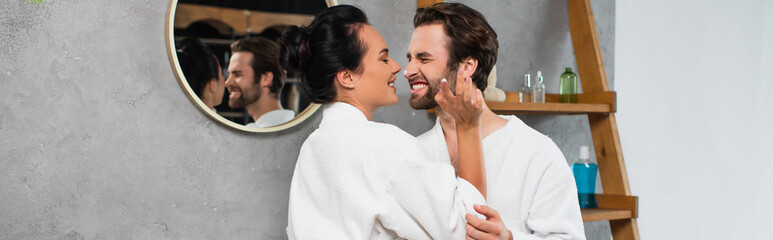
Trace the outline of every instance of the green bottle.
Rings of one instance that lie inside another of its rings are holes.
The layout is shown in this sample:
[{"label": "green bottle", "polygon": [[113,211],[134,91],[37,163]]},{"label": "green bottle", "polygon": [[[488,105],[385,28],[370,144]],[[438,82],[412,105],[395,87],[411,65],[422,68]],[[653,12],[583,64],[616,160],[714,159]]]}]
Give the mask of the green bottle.
[{"label": "green bottle", "polygon": [[563,103],[577,103],[577,87],[578,83],[576,74],[572,72],[572,67],[567,67],[564,73],[560,77],[560,89],[559,87],[560,101]]}]

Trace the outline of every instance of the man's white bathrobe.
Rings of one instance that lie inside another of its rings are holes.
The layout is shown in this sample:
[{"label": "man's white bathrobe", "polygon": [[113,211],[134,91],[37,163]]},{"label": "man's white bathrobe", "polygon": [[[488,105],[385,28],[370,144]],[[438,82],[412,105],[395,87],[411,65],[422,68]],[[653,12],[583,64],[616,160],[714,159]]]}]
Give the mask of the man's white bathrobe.
[{"label": "man's white bathrobe", "polygon": [[414,137],[392,125],[368,121],[361,111],[347,103],[331,103],[324,106],[323,118],[319,126],[302,145],[291,184],[290,192],[287,235],[291,239],[463,239],[465,234],[464,213],[473,213],[472,204],[485,204],[485,200],[475,187],[463,179],[456,177],[453,167],[449,164],[427,161],[427,157]]},{"label": "man's white bathrobe", "polygon": [[[551,139],[528,126],[515,116],[501,116],[509,121],[506,125],[487,136],[482,141],[486,168],[488,205],[498,211],[507,227],[513,234],[513,239],[585,239],[575,182],[573,176],[564,156]],[[449,163],[450,159],[439,119],[433,128],[417,138],[432,160],[438,162]]]}]

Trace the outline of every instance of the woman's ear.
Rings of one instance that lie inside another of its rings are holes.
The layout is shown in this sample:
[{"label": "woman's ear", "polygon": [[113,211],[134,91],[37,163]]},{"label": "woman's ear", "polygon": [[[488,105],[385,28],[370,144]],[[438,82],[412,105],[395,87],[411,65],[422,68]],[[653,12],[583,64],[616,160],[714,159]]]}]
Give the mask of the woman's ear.
[{"label": "woman's ear", "polygon": [[353,78],[352,73],[351,71],[347,70],[342,70],[344,71],[339,71],[336,75],[336,81],[343,87],[349,89],[353,89],[356,85],[356,83]]},{"label": "woman's ear", "polygon": [[204,91],[207,92],[214,93],[216,88],[219,83],[218,83],[217,79],[213,79],[209,81],[205,84]]},{"label": "woman's ear", "polygon": [[477,69],[478,61],[478,60],[471,57],[467,57],[460,62],[459,67],[459,72],[464,78],[469,77],[471,77]]}]

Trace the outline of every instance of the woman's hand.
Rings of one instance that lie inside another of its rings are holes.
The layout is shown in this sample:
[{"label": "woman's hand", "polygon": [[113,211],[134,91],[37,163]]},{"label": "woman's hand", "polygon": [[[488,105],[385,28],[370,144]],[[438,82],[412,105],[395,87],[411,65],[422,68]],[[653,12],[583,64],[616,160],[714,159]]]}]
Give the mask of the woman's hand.
[{"label": "woman's hand", "polygon": [[481,194],[485,198],[487,195],[486,174],[480,134],[481,125],[480,124],[483,111],[483,103],[482,93],[472,85],[472,81],[470,77],[465,78],[458,74],[455,89],[456,95],[452,94],[449,88],[449,84],[444,78],[441,82],[441,92],[436,95],[435,99],[444,112],[454,118],[457,139],[458,157],[458,171],[459,177],[463,178],[472,184]]},{"label": "woman's hand", "polygon": [[479,127],[483,109],[483,99],[481,91],[474,87],[470,77],[464,77],[460,75],[457,75],[455,90],[456,94],[454,95],[450,90],[449,84],[446,79],[441,80],[441,91],[435,96],[435,100],[442,109],[454,118],[457,128]]}]

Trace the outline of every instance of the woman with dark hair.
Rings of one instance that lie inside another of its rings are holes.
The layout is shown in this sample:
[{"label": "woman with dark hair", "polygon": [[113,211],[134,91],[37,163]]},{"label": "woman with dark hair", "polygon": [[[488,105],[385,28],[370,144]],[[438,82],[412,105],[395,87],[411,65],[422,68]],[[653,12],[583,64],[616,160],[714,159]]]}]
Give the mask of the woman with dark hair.
[{"label": "woman with dark hair", "polygon": [[465,234],[464,213],[474,213],[473,204],[484,204],[486,183],[480,138],[480,118],[482,111],[482,97],[479,91],[475,91],[469,78],[457,77],[456,95],[452,95],[447,82],[442,84],[442,93],[435,97],[443,109],[455,117],[459,144],[459,178],[450,164],[429,162],[413,136],[392,125],[372,122],[373,112],[379,107],[397,104],[398,99],[394,85],[395,75],[402,68],[389,57],[387,46],[380,34],[369,24],[364,13],[356,7],[340,5],[329,8],[318,16],[309,26],[288,28],[280,42],[280,61],[285,69],[299,72],[302,90],[311,101],[324,104],[323,117],[319,127],[310,135],[301,148],[290,189],[287,235],[291,239],[463,239]]},{"label": "woman with dark hair", "polygon": [[203,101],[205,105],[214,111],[214,107],[221,104],[225,90],[225,80],[218,60],[208,47],[196,38],[187,37],[180,41],[178,45],[177,55],[181,69],[189,85],[200,99]]}]

